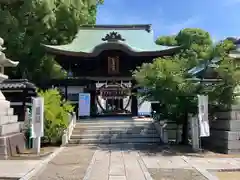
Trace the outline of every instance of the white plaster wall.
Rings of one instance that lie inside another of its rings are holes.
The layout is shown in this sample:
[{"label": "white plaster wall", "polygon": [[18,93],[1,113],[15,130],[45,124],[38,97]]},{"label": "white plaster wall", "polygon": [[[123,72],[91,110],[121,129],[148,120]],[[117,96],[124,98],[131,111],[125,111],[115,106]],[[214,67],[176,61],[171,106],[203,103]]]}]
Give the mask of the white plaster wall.
[{"label": "white plaster wall", "polygon": [[82,93],[84,91],[84,87],[80,86],[70,86],[66,88],[68,89],[67,90],[68,94],[73,94]]},{"label": "white plaster wall", "polygon": [[[127,97],[123,99],[123,107],[125,108],[128,103],[130,96],[127,96]],[[127,110],[130,112],[131,112],[131,99],[130,102],[126,109]]]},{"label": "white plaster wall", "polygon": [[236,98],[236,102],[234,103],[239,104],[240,104],[240,85],[239,85],[235,88],[234,93],[237,94]]},{"label": "white plaster wall", "polygon": [[[101,96],[98,96],[99,102],[104,109],[106,106],[106,99],[105,101],[102,97],[101,99]],[[98,103],[97,104],[97,112],[100,114],[102,114],[102,110]]]},{"label": "white plaster wall", "polygon": [[57,88],[61,89],[61,90],[65,95],[65,87],[61,86]]}]

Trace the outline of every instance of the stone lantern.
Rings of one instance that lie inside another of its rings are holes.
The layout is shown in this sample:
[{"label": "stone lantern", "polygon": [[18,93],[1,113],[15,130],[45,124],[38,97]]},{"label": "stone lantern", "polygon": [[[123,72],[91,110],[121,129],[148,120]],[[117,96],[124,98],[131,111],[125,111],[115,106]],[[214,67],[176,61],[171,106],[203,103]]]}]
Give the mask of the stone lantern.
[{"label": "stone lantern", "polygon": [[[6,159],[10,156],[23,151],[25,147],[25,143],[24,136],[20,131],[20,125],[18,121],[18,117],[13,114],[13,110],[10,106],[10,102],[6,100],[2,92],[0,90],[0,159]],[[11,61],[10,59],[6,58],[5,53],[3,53],[4,47],[3,48],[4,41],[1,37],[0,39],[0,82],[1,84],[4,80],[8,79],[8,75],[4,75],[4,67],[16,67],[18,64],[18,62]]]},{"label": "stone lantern", "polygon": [[[19,62],[15,62],[10,60],[11,59],[6,58],[5,53],[1,52],[4,51],[6,48],[3,47],[4,41],[1,37],[0,39],[0,82],[1,84],[4,80],[8,79],[8,76],[6,75],[4,75],[4,67],[15,67],[17,66]],[[10,102],[6,100],[4,96],[0,90],[0,111],[2,107],[6,105],[7,106],[9,106]]]}]

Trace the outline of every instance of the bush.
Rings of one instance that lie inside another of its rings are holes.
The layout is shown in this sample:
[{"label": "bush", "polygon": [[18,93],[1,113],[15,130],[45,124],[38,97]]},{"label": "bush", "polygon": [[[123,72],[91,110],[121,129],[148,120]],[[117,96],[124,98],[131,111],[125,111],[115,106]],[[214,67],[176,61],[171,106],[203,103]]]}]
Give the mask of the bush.
[{"label": "bush", "polygon": [[60,94],[60,92],[56,89],[51,89],[44,91],[40,91],[38,94],[44,98],[44,133],[43,142],[52,144],[53,143],[57,143],[61,142],[61,138],[64,132],[68,125],[68,121],[69,113],[73,113],[74,107],[67,101],[63,100]]}]

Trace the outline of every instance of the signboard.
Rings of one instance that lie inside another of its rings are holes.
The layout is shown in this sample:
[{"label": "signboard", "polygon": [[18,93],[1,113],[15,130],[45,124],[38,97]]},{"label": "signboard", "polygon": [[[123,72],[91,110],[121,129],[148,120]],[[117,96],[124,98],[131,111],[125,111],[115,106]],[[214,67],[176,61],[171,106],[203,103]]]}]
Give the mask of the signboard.
[{"label": "signboard", "polygon": [[79,103],[78,116],[90,116],[90,93],[79,93]]},{"label": "signboard", "polygon": [[37,97],[32,99],[32,136],[33,138],[42,137],[44,134],[44,99],[41,97]]},{"label": "signboard", "polygon": [[140,116],[144,116],[151,115],[151,110],[152,112],[151,106],[151,102],[147,101],[142,98],[138,98],[138,115]]},{"label": "signboard", "polygon": [[202,95],[198,95],[198,116],[200,132],[200,137],[206,137],[210,136],[210,132],[208,116],[208,96]]},{"label": "signboard", "polygon": [[108,73],[111,74],[115,74],[119,73],[119,57],[108,57]]},{"label": "signboard", "polygon": [[190,117],[191,127],[191,131],[192,143],[192,147],[194,151],[198,151],[200,149],[200,145],[199,141],[200,143],[199,134],[199,125],[198,118],[196,117]]}]

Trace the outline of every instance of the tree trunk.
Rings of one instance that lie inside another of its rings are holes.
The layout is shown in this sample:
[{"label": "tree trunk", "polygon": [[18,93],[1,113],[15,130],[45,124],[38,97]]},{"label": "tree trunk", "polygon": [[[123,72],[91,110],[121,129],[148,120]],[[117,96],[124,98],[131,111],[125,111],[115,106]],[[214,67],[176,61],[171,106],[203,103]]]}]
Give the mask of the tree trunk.
[{"label": "tree trunk", "polygon": [[188,124],[188,114],[189,113],[185,112],[183,117],[184,123],[183,121],[182,132],[182,143],[180,144],[188,145],[188,133],[189,129]]}]

